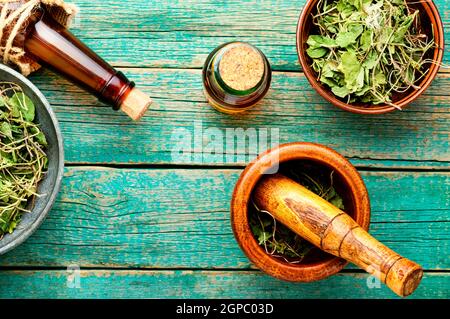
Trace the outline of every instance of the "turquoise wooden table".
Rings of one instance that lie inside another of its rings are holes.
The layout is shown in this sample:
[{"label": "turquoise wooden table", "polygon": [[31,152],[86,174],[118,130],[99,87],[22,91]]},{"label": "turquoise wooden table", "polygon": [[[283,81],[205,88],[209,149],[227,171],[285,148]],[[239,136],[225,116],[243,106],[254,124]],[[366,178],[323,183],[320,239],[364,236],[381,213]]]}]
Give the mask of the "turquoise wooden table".
[{"label": "turquoise wooden table", "polygon": [[[181,160],[172,156],[174,131],[182,128],[194,134],[195,126],[201,124],[204,128],[280,128],[280,142],[305,141],[322,143],[335,149],[351,160],[361,172],[369,190],[372,206],[371,233],[401,254],[421,264],[426,271],[420,287],[410,298],[450,298],[450,217],[449,184],[450,72],[443,68],[427,92],[406,110],[381,116],[363,116],[346,113],[330,105],[311,89],[300,69],[295,48],[295,26],[305,0],[247,1],[224,1],[72,0],[82,9],[72,31],[107,60],[127,74],[155,99],[154,107],[141,122],[134,124],[123,114],[114,112],[68,82],[44,69],[30,78],[47,96],[59,119],[65,140],[66,166],[63,186],[56,204],[43,225],[25,244],[0,258],[0,298],[232,298],[396,298],[386,287],[367,287],[367,274],[351,266],[337,275],[322,281],[308,284],[288,283],[271,278],[254,268],[238,247],[231,230],[229,208],[232,189],[246,163],[242,161],[224,164],[207,157],[193,156],[200,151],[194,148],[189,159]],[[216,112],[206,103],[202,93],[201,68],[208,53],[218,45],[231,40],[249,41],[264,50],[274,69],[272,89],[262,105],[236,118]],[[446,31],[446,40],[450,43],[450,3],[446,0],[437,0]],[[447,45],[445,61],[450,62],[450,49]]]}]

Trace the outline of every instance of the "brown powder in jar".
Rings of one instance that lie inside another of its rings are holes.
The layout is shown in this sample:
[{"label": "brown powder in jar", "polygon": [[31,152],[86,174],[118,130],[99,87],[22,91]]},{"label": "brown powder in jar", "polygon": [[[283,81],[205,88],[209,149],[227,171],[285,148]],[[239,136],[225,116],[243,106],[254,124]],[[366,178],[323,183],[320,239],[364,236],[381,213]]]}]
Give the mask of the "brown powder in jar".
[{"label": "brown powder in jar", "polygon": [[252,48],[244,44],[240,45],[237,45],[225,52],[220,61],[219,70],[220,75],[225,84],[231,88],[238,91],[245,91],[254,88],[261,80],[264,74],[264,61],[261,55]]}]

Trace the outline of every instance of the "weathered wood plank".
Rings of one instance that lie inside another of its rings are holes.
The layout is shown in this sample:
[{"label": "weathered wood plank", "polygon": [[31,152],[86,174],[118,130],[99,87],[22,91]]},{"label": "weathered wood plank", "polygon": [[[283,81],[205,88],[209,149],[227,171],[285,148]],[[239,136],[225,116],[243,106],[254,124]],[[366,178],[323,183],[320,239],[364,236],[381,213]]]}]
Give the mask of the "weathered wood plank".
[{"label": "weathered wood plank", "polygon": [[[295,26],[304,1],[259,1],[256,9],[250,1],[229,1],[219,4],[214,1],[127,1],[109,0],[105,2],[74,0],[83,10],[73,32],[114,65],[126,67],[124,71],[156,99],[154,109],[140,124],[133,124],[125,116],[113,112],[73,86],[45,71],[32,78],[49,98],[57,113],[64,133],[68,163],[243,165],[245,161],[215,162],[212,157],[193,157],[192,162],[173,158],[171,152],[174,144],[171,138],[175,128],[184,128],[194,134],[194,120],[202,121],[204,128],[279,128],[281,142],[302,140],[320,142],[335,148],[360,166],[442,169],[449,168],[449,74],[441,74],[424,97],[408,110],[380,117],[362,117],[335,110],[312,91],[300,70],[295,49]],[[318,283],[308,284],[291,284],[276,280],[256,271],[248,271],[251,266],[236,244],[229,225],[229,199],[240,170],[208,169],[199,170],[75,168],[67,168],[62,192],[49,218],[28,242],[0,259],[0,267],[65,267],[73,263],[85,267],[136,267],[150,270],[82,270],[81,289],[67,289],[67,271],[0,271],[0,298],[68,298],[215,297],[260,298],[376,298],[395,297],[385,288],[368,290],[366,283],[367,275],[350,271]],[[420,263],[428,270],[450,270],[449,245],[450,206],[448,199],[450,174],[442,172],[362,172],[372,198],[373,220],[371,230],[374,235],[400,253]],[[275,72],[272,92],[261,106],[245,115],[233,118],[212,111],[203,100],[199,70],[185,70],[200,68],[208,53],[218,44],[232,40],[242,40],[254,43],[267,54],[275,70],[296,72]],[[413,298],[449,298],[449,273],[428,273]],[[447,0],[437,0],[445,24],[447,44],[450,40],[450,9]],[[194,268],[192,271],[155,270],[160,269]],[[230,271],[205,271],[205,269],[226,268]],[[154,68],[179,68],[184,70],[161,70]],[[445,59],[450,62],[448,44]],[[202,151],[194,145],[193,153]]]},{"label": "weathered wood plank", "polygon": [[[250,0],[210,1],[191,0],[187,1],[150,1],[146,0],[130,1],[111,0],[100,2],[85,0],[71,0],[81,8],[80,16],[73,29],[73,32],[114,65],[125,66],[185,68],[200,68],[210,51],[221,43],[235,40],[248,41],[260,47],[268,57],[275,70],[300,70],[296,50],[296,25],[305,0],[268,0],[255,2]],[[445,25],[446,43],[450,42],[450,8],[447,0],[435,0]],[[446,49],[445,62],[450,62],[450,46],[447,44]]]},{"label": "weathered wood plank", "polygon": [[[218,128],[223,135],[226,128],[279,129],[280,142],[306,141],[317,142],[330,146],[363,166],[398,167],[448,167],[450,159],[449,140],[450,107],[448,101],[449,74],[440,75],[429,90],[415,103],[407,109],[382,116],[360,116],[339,110],[321,98],[309,85],[302,73],[275,73],[272,88],[266,99],[257,108],[238,116],[230,116],[216,112],[205,101],[202,91],[201,75],[199,70],[137,69],[124,69],[128,74],[155,99],[155,103],[144,119],[138,123],[133,123],[124,114],[113,111],[67,82],[49,72],[34,75],[32,79],[44,92],[53,106],[60,121],[65,139],[66,160],[71,163],[90,163],[203,164],[244,164],[246,160],[237,158],[231,161],[225,158],[193,156],[211,142],[212,136],[207,136],[194,143],[194,136],[202,135],[195,128],[202,127],[205,135],[208,128]],[[172,151],[176,145],[176,133],[183,128],[193,139],[182,144],[191,148],[192,154],[184,158],[172,157]],[[251,153],[244,143],[229,150],[222,141],[220,153],[230,152]]]},{"label": "weathered wood plank", "polygon": [[[0,258],[0,266],[51,267],[64,267],[70,264],[77,264],[86,267],[130,267],[166,269],[173,268],[197,268],[205,269],[220,268],[247,269],[252,266],[239,248],[232,233],[229,218],[229,208],[230,196],[241,170],[211,169],[107,169],[87,168],[67,168],[60,197],[55,207],[43,225],[24,245]],[[371,197],[373,213],[371,231],[375,236],[401,254],[421,264],[427,269],[450,269],[449,245],[450,205],[448,198],[450,182],[450,173],[372,172],[362,172]]]},{"label": "weathered wood plank", "polygon": [[[336,275],[322,281],[311,283],[289,283],[278,280],[256,271],[159,271],[81,270],[80,275],[80,288],[68,288],[74,286],[68,271],[0,271],[0,298],[156,298],[249,298],[298,299],[321,298],[398,298],[382,284],[371,289],[367,285],[368,274],[345,273]],[[420,285],[410,299],[419,298],[450,298],[450,275],[446,273],[426,273]]]}]

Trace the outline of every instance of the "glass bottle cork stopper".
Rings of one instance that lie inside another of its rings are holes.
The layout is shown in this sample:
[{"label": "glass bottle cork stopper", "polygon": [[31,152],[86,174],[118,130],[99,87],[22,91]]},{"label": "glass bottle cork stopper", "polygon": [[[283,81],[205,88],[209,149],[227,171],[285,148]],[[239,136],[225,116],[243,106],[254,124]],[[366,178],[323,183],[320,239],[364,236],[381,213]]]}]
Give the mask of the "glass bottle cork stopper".
[{"label": "glass bottle cork stopper", "polygon": [[212,106],[220,111],[227,113],[235,113],[244,111],[253,106],[262,99],[267,92],[270,86],[271,74],[270,64],[264,54],[257,48],[247,43],[241,42],[227,43],[215,49],[209,56],[206,61],[203,71],[203,82],[205,95]]},{"label": "glass bottle cork stopper", "polygon": [[257,86],[263,77],[264,73],[264,61],[260,54],[251,47],[243,45],[239,45],[227,50],[222,57],[219,64],[219,74],[225,85],[229,86],[232,89],[241,92],[249,91]]}]

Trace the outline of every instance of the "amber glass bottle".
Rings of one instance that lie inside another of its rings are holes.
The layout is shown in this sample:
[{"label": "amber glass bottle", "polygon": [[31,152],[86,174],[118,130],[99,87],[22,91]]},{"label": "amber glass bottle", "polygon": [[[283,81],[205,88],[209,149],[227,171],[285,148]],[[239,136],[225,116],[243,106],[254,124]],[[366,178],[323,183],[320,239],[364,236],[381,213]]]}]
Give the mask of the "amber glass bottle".
[{"label": "amber glass bottle", "polygon": [[27,31],[25,45],[25,50],[43,64],[68,78],[96,96],[102,101],[109,104],[116,110],[121,109],[135,120],[141,118],[151,103],[151,98],[135,88],[135,84],[129,80],[123,73],[116,70],[85,45],[69,31],[48,16],[42,10],[36,18],[36,23],[31,23]]}]

